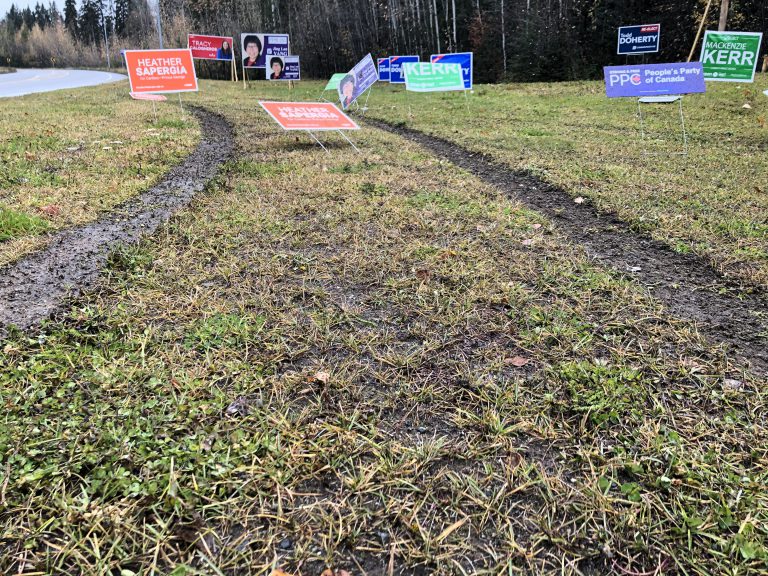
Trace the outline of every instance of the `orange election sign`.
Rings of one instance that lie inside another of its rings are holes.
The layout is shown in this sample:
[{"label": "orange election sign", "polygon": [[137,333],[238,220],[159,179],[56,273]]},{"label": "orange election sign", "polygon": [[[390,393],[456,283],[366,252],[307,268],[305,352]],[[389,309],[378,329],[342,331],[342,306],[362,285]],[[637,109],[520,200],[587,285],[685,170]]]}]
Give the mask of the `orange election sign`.
[{"label": "orange election sign", "polygon": [[124,54],[129,76],[131,92],[136,93],[167,93],[193,91],[198,91],[196,74],[190,49],[165,49],[163,50],[126,50]]},{"label": "orange election sign", "polygon": [[354,130],[359,129],[356,123],[337,108],[334,104],[325,102],[266,102],[260,101],[259,103],[284,130],[305,130],[312,131],[335,130]]}]

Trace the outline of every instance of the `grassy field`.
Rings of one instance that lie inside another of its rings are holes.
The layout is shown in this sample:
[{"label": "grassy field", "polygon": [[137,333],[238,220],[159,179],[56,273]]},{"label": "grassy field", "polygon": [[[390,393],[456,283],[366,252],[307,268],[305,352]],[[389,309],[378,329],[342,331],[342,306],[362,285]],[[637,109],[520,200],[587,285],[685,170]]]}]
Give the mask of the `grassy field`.
[{"label": "grassy field", "polygon": [[351,136],[364,152],[360,156],[334,134],[323,137],[332,150],[328,156],[305,135],[282,132],[255,107],[257,97],[305,97],[317,84],[296,91],[203,82],[201,93],[188,99],[220,110],[237,126],[237,153],[206,193],[151,240],[114,252],[101,290],[78,300],[61,320],[29,335],[15,334],[0,345],[0,390],[4,409],[0,426],[0,572],[29,574],[268,574],[273,568],[309,575],[331,568],[361,574],[767,574],[768,555],[768,447],[766,383],[740,371],[721,350],[705,343],[690,324],[669,317],[637,285],[597,266],[548,223],[469,175],[395,136],[368,128]]},{"label": "grassy field", "polygon": [[182,116],[178,107],[167,106],[160,121],[155,125],[150,103],[140,103],[127,100],[122,86],[108,85],[88,90],[59,92],[16,98],[0,99],[0,122],[3,128],[0,138],[0,267],[45,244],[46,237],[44,233],[91,221],[133,196],[148,188],[193,148],[199,136],[197,124],[191,115]]},{"label": "grassy field", "polygon": [[371,117],[402,124],[455,141],[472,150],[481,151],[515,169],[531,172],[566,189],[575,197],[586,197],[602,210],[614,212],[637,229],[648,233],[681,252],[695,252],[710,260],[723,273],[751,285],[768,286],[768,99],[762,93],[768,86],[767,75],[759,75],[755,85],[708,83],[708,94],[686,96],[684,107],[691,152],[686,156],[676,155],[682,148],[677,107],[645,106],[647,140],[640,137],[636,100],[628,99],[607,100],[602,82],[479,86],[466,102],[462,94],[430,95],[406,94],[403,90],[377,86],[370,100]]},{"label": "grassy field", "polygon": [[4,67],[0,66],[0,74],[10,73],[15,72],[15,69],[14,68]]}]

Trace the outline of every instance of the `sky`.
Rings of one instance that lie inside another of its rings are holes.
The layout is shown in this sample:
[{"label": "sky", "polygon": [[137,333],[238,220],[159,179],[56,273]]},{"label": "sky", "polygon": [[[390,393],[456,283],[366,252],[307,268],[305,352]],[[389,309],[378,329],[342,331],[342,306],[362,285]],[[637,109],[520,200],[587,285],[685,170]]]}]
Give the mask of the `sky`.
[{"label": "sky", "polygon": [[[33,7],[39,2],[47,6],[51,0],[0,0],[0,19],[4,16],[10,8],[12,4],[18,8]],[[63,11],[64,0],[54,0],[58,10]],[[78,1],[79,6],[79,0]]]}]

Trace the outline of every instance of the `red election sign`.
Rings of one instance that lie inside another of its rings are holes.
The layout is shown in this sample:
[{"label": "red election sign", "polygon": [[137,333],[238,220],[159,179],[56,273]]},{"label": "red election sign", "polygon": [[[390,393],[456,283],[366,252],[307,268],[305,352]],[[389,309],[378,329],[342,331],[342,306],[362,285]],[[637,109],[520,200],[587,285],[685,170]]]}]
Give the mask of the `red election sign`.
[{"label": "red election sign", "polygon": [[358,125],[331,103],[323,102],[266,102],[260,101],[259,103],[272,118],[285,130],[305,130],[312,131],[335,130],[354,130],[359,129]]},{"label": "red election sign", "polygon": [[213,36],[188,34],[188,46],[192,53],[193,58],[198,59],[208,59],[229,61],[233,59],[233,37]]},{"label": "red election sign", "polygon": [[139,93],[131,92],[130,97],[135,100],[158,101],[166,101],[167,97],[161,94]]},{"label": "red election sign", "polygon": [[198,86],[191,51],[187,49],[162,49],[158,50],[125,50],[124,55],[129,77],[131,92],[138,93],[167,93],[193,91],[198,91]]}]

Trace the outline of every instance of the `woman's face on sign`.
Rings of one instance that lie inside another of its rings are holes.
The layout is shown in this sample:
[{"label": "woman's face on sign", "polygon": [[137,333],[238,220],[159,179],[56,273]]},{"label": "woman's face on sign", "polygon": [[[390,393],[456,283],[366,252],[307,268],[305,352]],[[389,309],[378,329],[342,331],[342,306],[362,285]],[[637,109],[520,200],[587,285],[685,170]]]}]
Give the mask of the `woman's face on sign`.
[{"label": "woman's face on sign", "polygon": [[281,73],[282,69],[282,65],[278,62],[274,62],[272,65],[273,74],[278,75]]},{"label": "woman's face on sign", "polygon": [[353,96],[354,90],[354,84],[351,82],[347,82],[344,86],[342,90],[344,95],[346,98],[350,98]]},{"label": "woman's face on sign", "polygon": [[246,50],[248,57],[252,60],[256,60],[259,55],[259,48],[257,43],[253,42],[246,45]]},{"label": "woman's face on sign", "polygon": [[223,41],[221,46],[222,50],[228,50],[229,48],[229,44],[227,41]]}]

